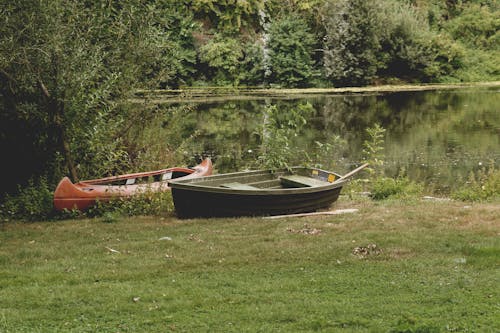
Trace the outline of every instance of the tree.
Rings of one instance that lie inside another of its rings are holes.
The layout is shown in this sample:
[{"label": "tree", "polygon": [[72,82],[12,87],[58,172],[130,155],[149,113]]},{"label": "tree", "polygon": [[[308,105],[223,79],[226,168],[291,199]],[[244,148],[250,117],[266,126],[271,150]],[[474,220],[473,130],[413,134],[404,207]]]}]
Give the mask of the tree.
[{"label": "tree", "polygon": [[[128,109],[123,108],[123,102],[134,93],[134,87],[156,87],[159,82],[168,82],[172,77],[172,63],[165,56],[174,46],[155,6],[138,0],[130,0],[122,2],[102,2],[54,0],[21,0],[4,3],[0,9],[0,95],[1,123],[6,127],[16,127],[27,132],[11,131],[3,134],[7,142],[17,142],[35,156],[17,154],[18,160],[10,160],[14,168],[34,162],[33,169],[25,170],[28,176],[41,170],[49,170],[52,175],[58,170],[66,174],[61,166],[65,164],[67,172],[75,179],[80,176],[94,176],[103,164],[113,165],[117,169],[127,164],[126,152],[123,146],[123,131],[127,129],[126,118]],[[3,146],[4,154],[16,153],[16,147]]]},{"label": "tree", "polygon": [[200,59],[208,65],[209,71],[209,75],[216,84],[221,85],[238,85],[238,75],[239,63],[243,56],[243,50],[240,41],[234,38],[216,34],[214,38],[200,48]]},{"label": "tree", "polygon": [[380,49],[380,33],[383,29],[378,18],[381,6],[379,0],[372,1],[356,0],[340,0],[326,2],[324,13],[324,21],[326,33],[324,48],[324,58],[325,74],[337,85],[365,85],[373,79],[377,71],[377,54]]},{"label": "tree", "polygon": [[451,42],[431,31],[428,22],[418,9],[409,4],[394,0],[376,0],[372,1],[352,0],[342,0],[336,1],[330,0],[325,7],[324,21],[326,34],[324,46],[324,67],[326,76],[336,85],[364,85],[372,83],[376,79],[386,79],[397,78],[419,82],[434,81],[449,74],[460,66],[460,50]]},{"label": "tree", "polygon": [[300,17],[293,15],[287,15],[271,23],[269,34],[270,38],[268,44],[269,51],[270,71],[270,81],[286,87],[305,87],[311,85],[311,80],[317,73],[314,67],[314,62],[312,58],[314,44],[315,40],[314,36],[310,31],[306,22]]}]

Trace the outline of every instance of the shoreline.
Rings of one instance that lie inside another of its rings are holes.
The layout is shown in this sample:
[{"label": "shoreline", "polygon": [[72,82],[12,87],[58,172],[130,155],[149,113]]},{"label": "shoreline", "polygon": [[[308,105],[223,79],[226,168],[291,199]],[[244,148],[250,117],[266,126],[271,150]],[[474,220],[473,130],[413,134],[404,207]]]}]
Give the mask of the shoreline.
[{"label": "shoreline", "polygon": [[489,88],[500,87],[500,81],[495,81],[491,82],[464,83],[454,84],[410,84],[357,87],[321,88],[250,88],[228,87],[191,87],[180,89],[137,90],[135,98],[130,99],[129,101],[136,104],[151,103],[155,104],[166,103],[195,102],[213,102],[229,100],[251,100],[272,98],[291,99],[324,95],[336,95],[359,94],[403,92],[422,91],[445,90],[479,88]]}]

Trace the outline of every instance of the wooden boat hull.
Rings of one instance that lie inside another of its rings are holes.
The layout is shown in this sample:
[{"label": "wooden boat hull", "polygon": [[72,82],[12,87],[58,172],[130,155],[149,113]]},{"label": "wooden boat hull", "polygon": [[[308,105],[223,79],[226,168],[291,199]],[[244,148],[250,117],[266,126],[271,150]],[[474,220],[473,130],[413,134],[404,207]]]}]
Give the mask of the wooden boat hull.
[{"label": "wooden boat hull", "polygon": [[[191,180],[181,181],[174,180],[170,182],[176,213],[179,218],[212,217],[251,216],[279,215],[311,212],[329,206],[338,199],[340,193],[345,180],[327,182],[328,177],[338,179],[339,175],[329,172],[315,169],[295,168],[292,172],[299,172],[304,173],[315,172],[318,179],[321,178],[324,184],[319,183],[319,186],[295,188],[276,186],[279,177],[290,174],[287,170],[273,171],[256,171],[217,175],[203,178],[204,181]],[[223,188],[224,184],[233,181],[249,182],[253,184],[258,183],[265,187],[253,189],[244,185],[239,188]],[[263,179],[259,183],[258,179]]]},{"label": "wooden boat hull", "polygon": [[[210,159],[205,159],[202,163],[193,168],[171,168],[147,172],[129,174],[105,178],[81,181],[79,183],[73,184],[68,177],[64,177],[57,186],[54,195],[54,208],[59,211],[66,209],[70,210],[75,209],[82,211],[86,210],[96,203],[96,201],[105,202],[117,198],[125,198],[147,192],[159,192],[171,190],[168,184],[168,180],[173,179],[189,179],[211,175],[213,167]],[[132,184],[131,180],[137,179],[153,179],[158,181],[149,182],[141,184]],[[122,183],[122,185],[117,185],[117,183]]]}]

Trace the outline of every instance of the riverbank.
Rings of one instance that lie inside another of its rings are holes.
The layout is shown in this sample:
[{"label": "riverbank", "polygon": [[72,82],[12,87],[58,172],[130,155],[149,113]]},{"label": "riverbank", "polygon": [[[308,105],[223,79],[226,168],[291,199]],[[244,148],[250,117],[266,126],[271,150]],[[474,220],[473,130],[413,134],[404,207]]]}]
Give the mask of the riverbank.
[{"label": "riverbank", "polygon": [[345,94],[363,94],[416,91],[448,90],[474,88],[500,87],[500,81],[493,82],[464,83],[456,84],[419,84],[387,85],[360,87],[320,88],[289,89],[273,88],[269,89],[251,88],[221,87],[189,87],[181,89],[171,90],[138,90],[136,93],[136,98],[129,100],[134,103],[145,103],[159,104],[167,102],[170,103],[175,103],[195,101],[211,102],[233,100],[250,100],[272,98],[289,98],[293,99],[330,94],[328,95]]},{"label": "riverbank", "polygon": [[470,204],[448,200],[374,201],[362,199],[354,201],[342,196],[333,209],[357,208],[358,212],[351,214],[266,220],[257,218],[179,220],[172,216],[69,220],[60,222],[0,223],[0,300],[0,332],[67,331],[131,332],[136,331],[333,331],[342,329],[346,331],[499,331],[500,327],[495,318],[499,295],[498,260],[500,253],[500,203]]}]

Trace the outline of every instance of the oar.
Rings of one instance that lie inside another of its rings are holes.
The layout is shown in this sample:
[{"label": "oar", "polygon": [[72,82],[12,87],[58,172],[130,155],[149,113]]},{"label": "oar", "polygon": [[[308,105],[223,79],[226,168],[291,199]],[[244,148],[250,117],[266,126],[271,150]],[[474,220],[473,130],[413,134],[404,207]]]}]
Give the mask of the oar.
[{"label": "oar", "polygon": [[370,164],[366,163],[357,168],[342,176],[335,181],[338,181],[349,178],[350,177],[357,173],[368,166]]}]

